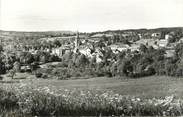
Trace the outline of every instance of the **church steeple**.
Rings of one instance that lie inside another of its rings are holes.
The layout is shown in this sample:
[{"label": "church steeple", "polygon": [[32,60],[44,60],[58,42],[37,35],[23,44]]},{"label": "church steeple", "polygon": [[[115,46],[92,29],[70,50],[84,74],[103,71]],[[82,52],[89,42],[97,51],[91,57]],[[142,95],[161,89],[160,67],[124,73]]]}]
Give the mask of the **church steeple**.
[{"label": "church steeple", "polygon": [[77,30],[75,41],[75,48],[78,48],[79,44],[79,32]]}]

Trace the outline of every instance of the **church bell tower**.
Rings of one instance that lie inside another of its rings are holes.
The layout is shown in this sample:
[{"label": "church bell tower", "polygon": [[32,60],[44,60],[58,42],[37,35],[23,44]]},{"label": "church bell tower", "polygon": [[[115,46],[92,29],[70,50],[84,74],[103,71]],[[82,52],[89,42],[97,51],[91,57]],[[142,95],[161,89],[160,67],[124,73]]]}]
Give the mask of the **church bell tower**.
[{"label": "church bell tower", "polygon": [[75,41],[75,48],[78,48],[80,44],[79,33],[77,30]]}]

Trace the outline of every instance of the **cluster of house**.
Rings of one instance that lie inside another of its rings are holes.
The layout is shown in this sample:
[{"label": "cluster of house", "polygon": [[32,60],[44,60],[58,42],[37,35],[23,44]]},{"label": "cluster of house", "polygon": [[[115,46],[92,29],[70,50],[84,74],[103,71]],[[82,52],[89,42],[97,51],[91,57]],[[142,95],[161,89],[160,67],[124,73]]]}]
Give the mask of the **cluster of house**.
[{"label": "cluster of house", "polygon": [[[103,56],[102,51],[103,48],[98,47],[94,47],[95,44],[99,42],[102,37],[104,36],[112,40],[113,38],[113,34],[96,34],[89,37],[86,35],[84,35],[80,36],[78,32],[76,36],[65,37],[41,38],[40,41],[45,41],[62,40],[67,40],[65,41],[69,43],[64,43],[63,45],[59,47],[49,48],[41,48],[41,50],[46,52],[50,52],[50,54],[56,55],[60,57],[62,57],[64,54],[72,51],[76,53],[77,52],[79,52],[90,58],[95,57],[96,57],[97,62],[101,62],[102,61],[101,56]],[[113,53],[120,53],[118,52],[129,50],[134,51],[139,50],[141,44],[143,44],[149,46],[153,46],[155,49],[163,47],[168,48],[169,38],[172,37],[168,34],[162,36],[161,33],[157,32],[158,33],[153,33],[151,34],[151,38],[144,38],[148,35],[144,34],[136,34],[136,36],[138,36],[139,39],[136,41],[132,41],[131,44],[117,43],[113,43],[109,45],[105,44],[106,45],[112,49]],[[21,44],[17,45],[18,44],[6,44],[5,49],[8,49],[13,50],[14,48],[14,46],[18,46],[18,48],[22,48],[22,45]],[[125,33],[121,34],[124,38],[127,38],[131,36],[131,35],[135,35],[134,33],[127,32],[129,33]],[[29,47],[28,51],[34,54],[38,51],[33,48]],[[183,38],[179,40],[181,41],[179,42],[183,42]],[[28,46],[32,46],[31,45],[27,45]],[[24,45],[23,46],[26,46],[26,45]],[[173,51],[172,49],[171,52]]]}]

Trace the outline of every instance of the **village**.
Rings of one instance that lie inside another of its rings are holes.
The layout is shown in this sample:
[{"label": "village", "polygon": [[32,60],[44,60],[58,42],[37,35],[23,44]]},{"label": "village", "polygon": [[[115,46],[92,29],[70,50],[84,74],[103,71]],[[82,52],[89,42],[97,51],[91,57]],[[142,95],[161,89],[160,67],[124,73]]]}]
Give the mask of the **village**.
[{"label": "village", "polygon": [[[10,73],[8,71],[15,68],[20,69],[15,71],[31,71],[32,65],[37,65],[38,68],[48,68],[47,63],[52,64],[65,63],[66,62],[70,64],[76,65],[76,60],[74,60],[74,55],[76,59],[77,58],[83,55],[87,60],[90,64],[94,61],[96,62],[94,66],[101,64],[105,64],[111,68],[113,64],[117,64],[119,61],[117,56],[125,52],[129,55],[137,55],[141,53],[143,47],[146,49],[151,48],[156,50],[163,49],[165,52],[163,56],[167,58],[171,58],[175,56],[175,47],[183,42],[182,31],[178,29],[177,30],[167,31],[163,31],[159,30],[151,31],[146,30],[144,31],[139,30],[115,31],[98,32],[94,33],[88,33],[74,32],[71,34],[53,34],[57,36],[47,35],[46,36],[41,33],[41,37],[38,33],[37,37],[33,37],[37,34],[26,34],[29,36],[24,38],[16,35],[23,35],[21,34],[16,34],[16,32],[2,32],[1,39],[1,57],[2,64],[1,69],[6,69],[0,73]],[[65,61],[65,56],[71,56],[72,60]],[[135,69],[134,73],[138,72]],[[94,71],[97,69],[95,67]],[[9,37],[5,36],[8,35]]]},{"label": "village", "polygon": [[102,33],[94,34],[90,36],[89,34],[81,34],[78,32],[75,33],[74,36],[56,37],[48,37],[31,40],[24,40],[20,40],[16,41],[14,38],[8,41],[6,41],[2,42],[3,39],[1,39],[1,45],[3,45],[3,49],[12,53],[26,52],[30,52],[31,54],[35,54],[39,51],[47,52],[60,58],[66,53],[71,52],[84,54],[86,57],[91,58],[95,56],[98,63],[102,61],[102,51],[104,51],[105,47],[106,47],[111,49],[113,53],[118,53],[124,51],[139,51],[140,45],[152,46],[155,49],[161,48],[165,48],[166,50],[167,56],[171,57],[173,55],[175,46],[183,41],[183,38],[180,38],[179,41],[174,42],[176,43],[170,43],[169,39],[172,39],[176,32],[172,32],[165,34],[160,33],[162,32],[144,33],[135,33],[131,31],[125,31],[127,32],[119,33]]}]

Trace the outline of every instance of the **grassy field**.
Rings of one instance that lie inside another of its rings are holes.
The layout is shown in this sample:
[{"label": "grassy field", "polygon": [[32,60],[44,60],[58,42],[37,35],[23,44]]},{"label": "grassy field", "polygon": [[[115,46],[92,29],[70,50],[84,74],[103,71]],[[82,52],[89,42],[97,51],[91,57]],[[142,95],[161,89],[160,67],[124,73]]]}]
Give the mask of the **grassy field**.
[{"label": "grassy field", "polygon": [[167,96],[172,95],[182,98],[183,96],[183,89],[182,91],[183,83],[183,78],[177,78],[161,76],[152,76],[150,77],[146,77],[138,79],[128,79],[110,78],[106,78],[102,77],[98,78],[82,79],[72,80],[57,80],[37,79],[20,79],[20,83],[1,83],[1,87],[6,88],[11,86],[11,88],[21,83],[25,84],[29,86],[40,87],[48,86],[49,88],[62,89],[71,89],[92,90],[103,90],[101,91],[111,90],[116,93],[123,95],[129,95],[144,98],[151,98],[156,97],[158,98]]},{"label": "grassy field", "polygon": [[[183,84],[183,79],[170,77],[158,76],[146,77],[138,79],[110,78],[103,77],[97,78],[71,80],[41,79],[37,79],[30,75],[26,74],[17,74],[16,78],[12,80],[11,79],[7,79],[0,82],[0,112],[2,116],[26,116],[30,115],[35,116],[59,116],[63,115],[92,116],[110,116],[114,115],[118,116],[120,115],[125,116],[178,116],[183,115],[183,92],[182,88]],[[28,77],[25,79],[22,77]]]}]

